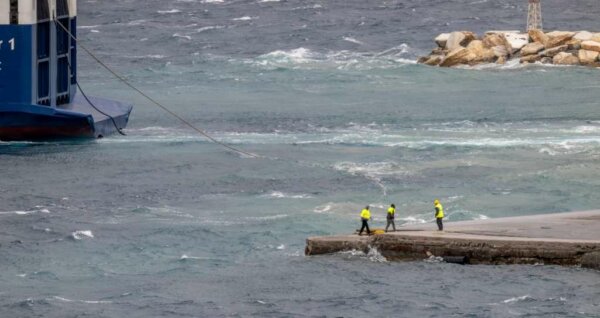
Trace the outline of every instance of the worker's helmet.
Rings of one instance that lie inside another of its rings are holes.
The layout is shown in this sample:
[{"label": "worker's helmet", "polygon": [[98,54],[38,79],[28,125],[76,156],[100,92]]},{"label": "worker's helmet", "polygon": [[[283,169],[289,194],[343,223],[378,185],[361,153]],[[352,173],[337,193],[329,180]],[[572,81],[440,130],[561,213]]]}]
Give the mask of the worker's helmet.
[{"label": "worker's helmet", "polygon": [[441,202],[437,199],[435,199],[434,202],[434,204],[438,204]]},{"label": "worker's helmet", "polygon": [[369,209],[369,205],[368,205],[364,208],[368,210]]},{"label": "worker's helmet", "polygon": [[392,206],[390,207],[395,208],[395,205],[393,204],[390,205]]}]

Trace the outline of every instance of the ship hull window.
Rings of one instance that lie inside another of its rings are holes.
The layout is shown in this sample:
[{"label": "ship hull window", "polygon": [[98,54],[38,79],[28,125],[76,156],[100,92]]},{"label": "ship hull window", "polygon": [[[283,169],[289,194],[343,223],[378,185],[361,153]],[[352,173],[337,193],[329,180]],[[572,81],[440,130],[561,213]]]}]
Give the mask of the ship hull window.
[{"label": "ship hull window", "polygon": [[18,0],[10,0],[10,24],[17,24],[19,23],[18,16],[19,16],[18,9]]},{"label": "ship hull window", "polygon": [[43,21],[49,20],[50,18],[48,0],[37,0],[37,16],[38,22]]}]

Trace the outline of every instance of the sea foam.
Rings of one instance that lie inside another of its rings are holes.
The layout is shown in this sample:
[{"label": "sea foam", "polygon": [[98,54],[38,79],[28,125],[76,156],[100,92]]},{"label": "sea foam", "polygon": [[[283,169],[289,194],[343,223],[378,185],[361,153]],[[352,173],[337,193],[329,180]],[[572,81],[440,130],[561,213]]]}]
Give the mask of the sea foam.
[{"label": "sea foam", "polygon": [[92,231],[88,230],[80,230],[73,232],[71,235],[72,238],[76,240],[81,240],[85,238],[94,238]]}]

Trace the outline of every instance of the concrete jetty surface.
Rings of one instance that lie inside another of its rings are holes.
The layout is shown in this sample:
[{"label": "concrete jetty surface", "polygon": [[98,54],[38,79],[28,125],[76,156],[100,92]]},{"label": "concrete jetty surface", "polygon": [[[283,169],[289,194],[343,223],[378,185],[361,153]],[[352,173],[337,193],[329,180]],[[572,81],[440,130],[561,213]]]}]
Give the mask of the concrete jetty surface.
[{"label": "concrete jetty surface", "polygon": [[347,235],[316,237],[308,237],[305,251],[305,255],[318,255],[353,250],[368,251],[369,248],[375,248],[389,260],[414,260],[427,258],[428,252],[434,255],[443,257],[462,256],[468,257],[471,264],[535,264],[580,265],[586,267],[600,269],[600,209],[591,211],[574,212],[457,222],[444,222],[444,231],[438,231],[435,223],[398,227],[398,231],[369,236]]}]

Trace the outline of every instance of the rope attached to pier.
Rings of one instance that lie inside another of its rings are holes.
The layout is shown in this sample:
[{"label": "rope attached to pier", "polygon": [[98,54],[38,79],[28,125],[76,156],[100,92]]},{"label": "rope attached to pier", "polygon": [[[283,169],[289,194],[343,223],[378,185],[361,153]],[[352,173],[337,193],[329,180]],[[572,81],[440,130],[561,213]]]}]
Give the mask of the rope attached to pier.
[{"label": "rope attached to pier", "polygon": [[121,81],[127,86],[138,93],[149,101],[174,117],[209,140],[214,143],[219,145],[233,152],[253,158],[259,158],[259,155],[236,148],[218,140],[186,120],[179,115],[151,97],[135,86],[103,62],[92,52],[79,42],[79,41],[59,20],[55,20],[56,24],[60,26],[76,43],[80,47],[99,64],[114,76]]}]

